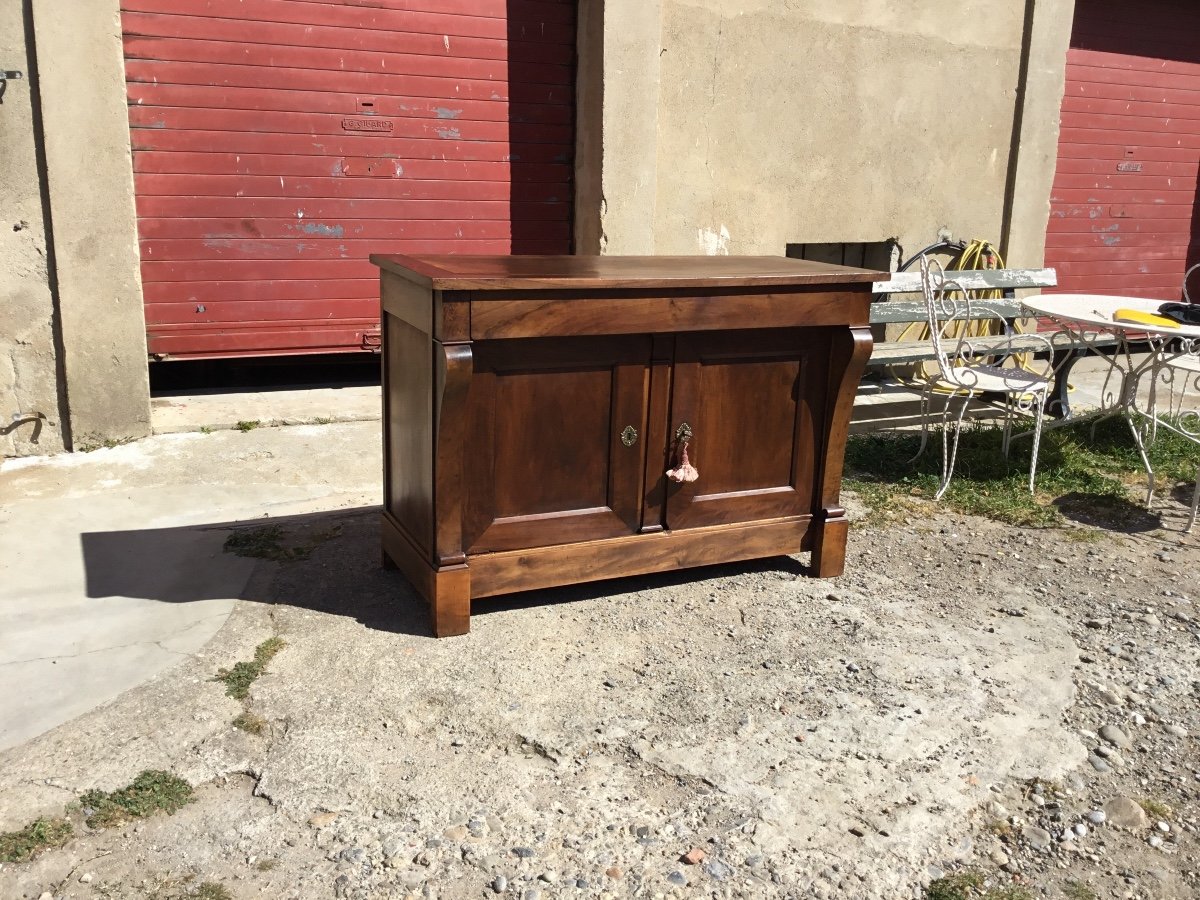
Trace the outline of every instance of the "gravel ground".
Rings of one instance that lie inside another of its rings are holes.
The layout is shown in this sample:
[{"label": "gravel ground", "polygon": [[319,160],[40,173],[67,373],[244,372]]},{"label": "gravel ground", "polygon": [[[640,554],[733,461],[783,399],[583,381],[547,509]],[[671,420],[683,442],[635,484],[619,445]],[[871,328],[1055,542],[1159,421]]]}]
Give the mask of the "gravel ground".
[{"label": "gravel ground", "polygon": [[[285,524],[292,540],[317,547],[305,561],[260,562],[245,601],[203,653],[82,718],[0,755],[0,831],[55,813],[85,789],[120,787],[146,768],[168,768],[199,786],[194,804],[107,832],[81,829],[67,845],[25,864],[0,866],[2,898],[183,898],[220,884],[232,898],[732,897],[919,898],[930,881],[970,865],[996,885],[1022,885],[1034,897],[1193,898],[1200,896],[1200,854],[1196,835],[1200,773],[1200,609],[1190,596],[1200,567],[1200,538],[1181,536],[1176,515],[1161,529],[1133,535],[1085,529],[1021,530],[927,506],[902,523],[861,523],[852,530],[847,576],[832,581],[807,578],[801,557],[585,586],[480,604],[469,637],[428,639],[423,608],[397,573],[380,570],[375,510],[304,517]],[[241,704],[211,678],[275,634],[287,642]],[[230,725],[245,708],[267,721],[261,736]]]}]

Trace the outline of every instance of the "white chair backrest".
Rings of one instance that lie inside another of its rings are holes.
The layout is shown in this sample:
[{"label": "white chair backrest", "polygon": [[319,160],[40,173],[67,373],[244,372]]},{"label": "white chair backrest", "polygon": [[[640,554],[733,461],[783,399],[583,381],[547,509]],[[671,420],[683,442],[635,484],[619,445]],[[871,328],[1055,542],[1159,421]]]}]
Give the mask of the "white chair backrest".
[{"label": "white chair backrest", "polygon": [[954,355],[959,357],[966,333],[962,328],[957,335],[948,335],[949,326],[954,322],[968,322],[973,318],[970,294],[955,281],[946,279],[945,271],[940,262],[921,256],[920,261],[921,284],[927,315],[929,332],[938,366],[943,376],[950,372],[951,366],[948,353],[944,345],[945,339],[954,340],[956,345]]}]

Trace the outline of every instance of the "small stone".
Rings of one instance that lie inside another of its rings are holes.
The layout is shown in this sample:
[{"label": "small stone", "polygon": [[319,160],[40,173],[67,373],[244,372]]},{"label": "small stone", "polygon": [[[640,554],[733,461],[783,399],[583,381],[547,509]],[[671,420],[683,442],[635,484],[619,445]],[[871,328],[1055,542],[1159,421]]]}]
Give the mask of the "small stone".
[{"label": "small stone", "polygon": [[667,880],[674,885],[683,886],[687,884],[687,879],[680,871],[674,871],[668,875]]},{"label": "small stone", "polygon": [[680,861],[688,865],[695,865],[703,861],[706,856],[705,850],[699,848],[692,848],[680,858]]},{"label": "small stone", "polygon": [[1146,724],[1146,720],[1141,714],[1135,713],[1131,718],[1134,724],[1138,726],[1142,726]]},{"label": "small stone", "polygon": [[584,878],[577,878],[575,881],[575,885],[578,889],[583,890],[587,890],[589,886],[589,882]]},{"label": "small stone", "polygon": [[1049,832],[1039,827],[1033,826],[1027,826],[1021,830],[1024,839],[1029,846],[1035,850],[1042,851],[1046,850],[1051,846],[1052,838]]},{"label": "small stone", "polygon": [[1073,831],[1075,835],[1082,838],[1087,836],[1088,832],[1087,826],[1082,823],[1078,823],[1073,826]]},{"label": "small stone", "polygon": [[466,826],[462,825],[457,825],[446,829],[443,833],[443,837],[447,840],[453,842],[460,842],[466,838],[469,832]]},{"label": "small stone", "polygon": [[714,858],[706,863],[704,867],[705,872],[715,880],[722,881],[733,875],[733,869],[718,859]]},{"label": "small stone", "polygon": [[503,874],[496,877],[492,883],[492,887],[496,894],[504,893],[508,886],[508,880]]},{"label": "small stone", "polygon": [[1094,825],[1104,824],[1107,818],[1105,812],[1102,810],[1092,810],[1086,814],[1085,818]]},{"label": "small stone", "polygon": [[558,882],[559,875],[557,871],[553,870],[547,870],[539,875],[539,879],[547,883],[552,884]]},{"label": "small stone", "polygon": [[540,900],[541,896],[541,891],[536,888],[530,888],[526,890],[522,900]]},{"label": "small stone", "polygon": [[1156,828],[1161,832],[1166,833],[1170,833],[1171,827],[1168,822],[1162,821],[1156,822]]},{"label": "small stone", "polygon": [[1099,630],[1105,628],[1110,624],[1111,620],[1106,618],[1094,618],[1085,620],[1084,624],[1087,628]]},{"label": "small stone", "polygon": [[1105,689],[1098,692],[1099,698],[1106,704],[1112,706],[1119,706],[1123,704],[1122,698],[1112,691]]},{"label": "small stone", "polygon": [[1173,736],[1182,738],[1187,736],[1188,732],[1184,727],[1177,724],[1170,724],[1165,727],[1166,731]]},{"label": "small stone", "polygon": [[1133,745],[1131,740],[1119,727],[1110,724],[1102,727],[1099,732],[1099,736],[1104,740],[1113,745],[1121,749],[1132,749]]},{"label": "small stone", "polygon": [[522,846],[520,847],[514,847],[512,851],[516,856],[522,859],[527,859],[531,858],[535,855],[535,851],[531,848]]},{"label": "small stone", "polygon": [[1095,771],[1103,773],[1110,771],[1111,768],[1105,760],[1093,753],[1088,756],[1088,761]]},{"label": "small stone", "polygon": [[1148,840],[1149,847],[1150,846],[1157,849],[1162,847],[1164,843],[1163,839],[1157,835],[1152,835]]},{"label": "small stone", "polygon": [[1148,819],[1142,807],[1132,798],[1121,796],[1112,799],[1104,804],[1103,809],[1110,824],[1133,829],[1145,828],[1148,824]]},{"label": "small stone", "polygon": [[989,854],[989,858],[996,866],[1005,866],[1010,860],[1010,858],[1006,852],[1001,849],[995,848]]},{"label": "small stone", "polygon": [[89,872],[84,874],[80,876],[79,881],[82,883],[87,884],[91,882],[94,878],[94,874]]},{"label": "small stone", "polygon": [[613,880],[620,880],[623,876],[622,870],[616,866],[612,866],[607,869],[605,873],[607,877]]},{"label": "small stone", "polygon": [[311,816],[307,821],[310,826],[318,829],[326,826],[330,824],[338,818],[339,813],[326,811],[317,813]]},{"label": "small stone", "polygon": [[398,853],[386,857],[384,861],[384,866],[388,868],[400,868],[405,864],[406,860],[404,855]]},{"label": "small stone", "polygon": [[54,900],[53,895],[48,891],[43,893],[39,896],[39,900]]}]

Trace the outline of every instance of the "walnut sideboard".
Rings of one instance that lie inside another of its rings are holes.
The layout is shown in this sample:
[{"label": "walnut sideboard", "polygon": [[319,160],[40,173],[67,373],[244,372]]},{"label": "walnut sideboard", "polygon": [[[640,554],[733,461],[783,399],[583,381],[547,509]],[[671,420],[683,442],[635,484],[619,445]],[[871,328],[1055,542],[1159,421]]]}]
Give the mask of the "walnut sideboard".
[{"label": "walnut sideboard", "polygon": [[876,272],[775,257],[610,257],[390,256],[370,257],[381,270],[384,472],[383,554],[385,565],[398,567],[430,604],[433,630],[440,637],[468,632],[472,600],[501,594],[592,580],[809,551],[814,576],[834,576],[843,572],[848,523],[839,499],[845,443],[855,390],[872,346],[867,311]]}]

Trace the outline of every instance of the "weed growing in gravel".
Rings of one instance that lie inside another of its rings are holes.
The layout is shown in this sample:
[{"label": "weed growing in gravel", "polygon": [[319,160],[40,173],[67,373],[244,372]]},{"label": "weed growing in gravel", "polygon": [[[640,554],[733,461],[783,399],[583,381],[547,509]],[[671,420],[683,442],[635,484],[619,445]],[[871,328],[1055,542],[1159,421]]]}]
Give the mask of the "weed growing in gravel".
[{"label": "weed growing in gravel", "polygon": [[72,824],[64,819],[51,819],[39,818],[19,831],[4,833],[0,833],[0,862],[11,863],[21,863],[29,860],[44,850],[60,847],[69,840],[73,832]]},{"label": "weed growing in gravel", "polygon": [[[1144,485],[1144,470],[1123,419],[1115,418],[1099,423],[1093,440],[1090,424],[1067,426],[1043,433],[1036,485],[1038,496],[1031,497],[1028,490],[1029,439],[1014,441],[1008,459],[1001,452],[1002,431],[997,427],[964,427],[960,440],[957,466],[943,502],[961,513],[985,516],[1018,526],[1047,527],[1063,524],[1062,509],[1091,524],[1119,527],[1145,514],[1140,505],[1129,500],[1129,487]],[[910,463],[919,446],[918,434],[894,432],[852,436],[846,446],[846,486],[858,492],[879,517],[887,518],[905,514],[916,501],[929,501],[936,492],[941,470],[940,434],[932,434],[925,454]],[[1161,484],[1195,480],[1194,444],[1162,428],[1149,454]]]},{"label": "weed growing in gravel", "polygon": [[236,530],[229,535],[223,545],[223,549],[238,556],[288,562],[308,559],[317,546],[340,535],[342,531],[342,524],[337,524],[327,530],[310,534],[306,544],[294,546],[283,546],[284,532],[280,525],[272,525]]},{"label": "weed growing in gravel", "polygon": [[987,888],[985,876],[977,870],[967,869],[933,881],[924,890],[924,900],[1033,900],[1033,894],[1023,887],[1016,885],[1001,885]]},{"label": "weed growing in gravel", "polygon": [[233,896],[228,889],[219,883],[211,882],[203,882],[186,896],[195,900],[233,900]]},{"label": "weed growing in gravel", "polygon": [[1064,895],[1071,900],[1097,900],[1097,894],[1084,883],[1076,880],[1070,880],[1065,883],[1062,890]]},{"label": "weed growing in gravel", "polygon": [[1170,807],[1164,803],[1153,798],[1143,798],[1136,801],[1150,817],[1160,819],[1166,819],[1171,815],[1172,811]]},{"label": "weed growing in gravel", "polygon": [[263,642],[256,648],[253,661],[238,662],[230,669],[220,669],[214,679],[225,683],[228,696],[239,700],[247,697],[251,685],[265,670],[267,664],[287,644],[277,636]]},{"label": "weed growing in gravel", "polygon": [[266,727],[266,720],[252,712],[245,711],[236,717],[232,722],[234,726],[248,733],[256,735],[260,735]]},{"label": "weed growing in gravel", "polygon": [[193,788],[185,781],[167,772],[159,770],[145,770],[126,787],[110,792],[96,790],[88,791],[79,798],[78,804],[84,811],[87,824],[93,828],[111,827],[134,819],[146,817],[159,810],[173,814],[193,799]]},{"label": "weed growing in gravel", "polygon": [[236,422],[235,429],[244,433],[257,429],[262,425],[260,420],[244,420]]}]

